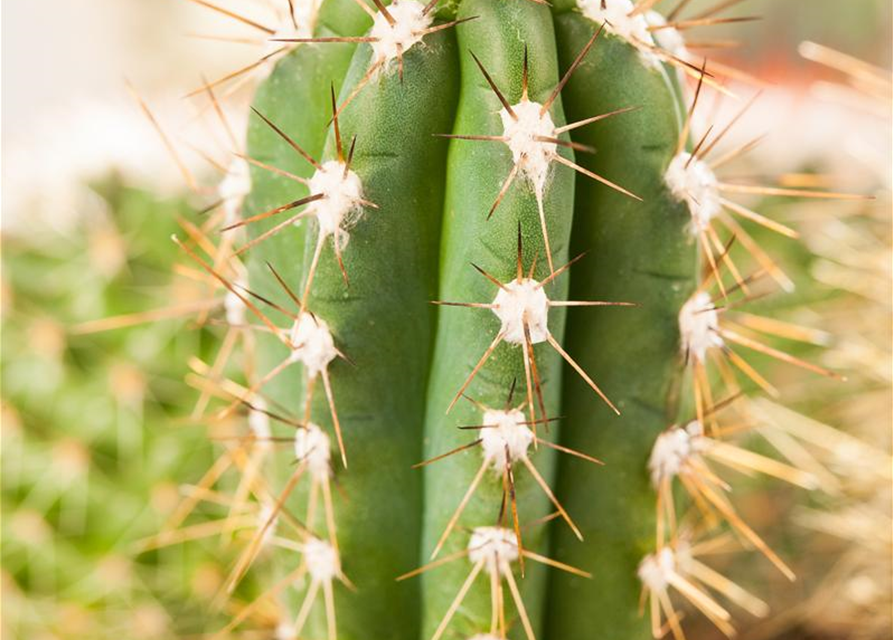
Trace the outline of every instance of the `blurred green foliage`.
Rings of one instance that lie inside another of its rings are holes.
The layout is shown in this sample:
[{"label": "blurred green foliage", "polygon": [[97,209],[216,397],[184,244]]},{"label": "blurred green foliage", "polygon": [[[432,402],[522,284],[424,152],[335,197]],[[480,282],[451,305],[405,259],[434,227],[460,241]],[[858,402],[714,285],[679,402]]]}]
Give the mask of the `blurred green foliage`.
[{"label": "blurred green foliage", "polygon": [[192,544],[138,557],[133,555],[134,541],[157,532],[177,499],[177,483],[197,477],[210,463],[211,447],[202,429],[185,423],[194,395],[183,382],[188,359],[211,341],[205,330],[190,330],[189,319],[152,322],[122,329],[80,335],[70,329],[80,322],[167,306],[179,296],[172,271],[177,249],[169,238],[177,229],[177,215],[187,208],[181,200],[164,200],[127,186],[113,176],[97,186],[77,227],[60,231],[35,225],[26,236],[4,237],[2,368],[3,426],[2,472],[4,615],[4,638],[162,638],[195,625],[220,573],[219,554]]}]

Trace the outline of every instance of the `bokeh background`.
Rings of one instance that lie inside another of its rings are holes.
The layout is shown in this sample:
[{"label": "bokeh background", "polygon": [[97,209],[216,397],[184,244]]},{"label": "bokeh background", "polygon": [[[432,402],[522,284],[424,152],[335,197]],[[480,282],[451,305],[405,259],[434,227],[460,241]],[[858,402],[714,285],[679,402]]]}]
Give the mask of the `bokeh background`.
[{"label": "bokeh background", "polygon": [[[213,326],[198,327],[190,319],[157,319],[97,333],[93,320],[194,301],[204,292],[175,273],[176,252],[168,237],[201,206],[124,85],[128,77],[181,148],[194,173],[213,180],[213,171],[189,145],[203,146],[210,136],[197,117],[198,107],[182,97],[207,77],[216,77],[257,58],[257,46],[212,39],[241,33],[231,23],[185,0],[3,0],[2,19],[2,637],[21,640],[193,637],[206,627],[209,607],[231,556],[215,539],[136,556],[133,543],[156,532],[179,500],[181,484],[195,481],[213,460],[213,446],[188,418],[197,394],[184,382],[190,355],[208,353],[220,336]],[[769,138],[750,158],[751,175],[815,173],[819,183],[877,195],[873,204],[811,203],[777,208],[773,215],[798,225],[804,236],[800,246],[774,239],[798,285],[797,294],[759,303],[777,317],[821,328],[824,346],[808,354],[848,374],[846,383],[807,380],[779,369],[782,390],[795,408],[853,437],[836,441],[820,462],[835,473],[838,491],[818,497],[754,480],[736,484],[743,513],[795,563],[801,579],[794,585],[778,583],[772,573],[732,559],[728,568],[774,606],[768,620],[742,620],[742,637],[758,640],[786,637],[883,639],[891,636],[891,493],[890,489],[891,383],[891,104],[850,88],[844,75],[804,59],[797,50],[804,39],[827,45],[890,71],[892,10],[887,0],[744,0],[736,13],[763,17],[759,22],[712,28],[710,38],[734,38],[741,44],[718,55],[773,83],[729,140],[730,145],[768,131]],[[240,128],[250,87],[225,102],[230,119]],[[222,2],[261,15],[274,0]],[[691,637],[710,638],[715,632],[692,619]],[[801,428],[821,434],[819,423],[806,423]]]}]

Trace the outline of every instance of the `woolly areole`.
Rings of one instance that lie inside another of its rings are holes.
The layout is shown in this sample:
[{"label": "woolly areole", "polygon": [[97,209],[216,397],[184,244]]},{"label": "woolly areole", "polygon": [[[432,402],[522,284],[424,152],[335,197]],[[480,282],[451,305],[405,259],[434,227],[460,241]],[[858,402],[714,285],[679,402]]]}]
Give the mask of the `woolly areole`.
[{"label": "woolly areole", "polygon": [[528,324],[531,342],[535,344],[546,341],[549,334],[547,325],[548,315],[548,299],[542,287],[533,279],[524,278],[506,283],[499,290],[495,298],[493,311],[502,323],[501,330],[504,334],[504,341],[514,344],[525,344],[524,323]]},{"label": "woolly areole", "polygon": [[506,457],[506,448],[512,461],[520,460],[526,458],[534,437],[530,428],[525,424],[525,416],[521,411],[514,409],[509,411],[488,410],[484,413],[483,420],[484,428],[480,429],[482,450],[485,459],[492,462],[494,470],[500,474],[505,470],[507,462]]},{"label": "woolly areole", "polygon": [[321,237],[335,234],[339,230],[340,249],[347,245],[348,236],[347,232],[362,212],[362,183],[356,173],[349,169],[345,176],[345,164],[339,161],[333,160],[322,164],[309,180],[309,188],[311,193],[324,195],[321,199],[313,202],[308,206],[307,212],[318,220]]},{"label": "woolly areole", "polygon": [[659,47],[676,58],[683,60],[687,60],[690,54],[686,46],[685,40],[680,31],[674,27],[669,27],[666,18],[660,13],[653,10],[649,10],[643,15],[649,27],[662,27],[652,32],[651,32],[656,43]]},{"label": "woolly areole", "polygon": [[720,213],[722,207],[717,177],[707,164],[685,152],[681,152],[674,157],[669,166],[665,175],[665,180],[672,193],[677,199],[686,203],[692,216],[692,233],[696,235],[708,228],[713,218]]},{"label": "woolly areole", "polygon": [[331,446],[329,437],[319,426],[310,422],[306,427],[296,430],[294,445],[296,459],[305,462],[310,473],[315,479],[326,479],[330,474]]},{"label": "woolly areole", "polygon": [[303,547],[304,558],[307,570],[313,581],[320,583],[330,582],[340,574],[340,561],[337,550],[329,542],[316,538],[309,538]]},{"label": "woolly areole", "polygon": [[704,362],[707,353],[710,349],[723,347],[724,342],[719,333],[719,316],[708,293],[704,292],[698,292],[684,304],[679,313],[679,325],[682,351],[700,362]]},{"label": "woolly areole", "polygon": [[271,439],[272,435],[269,416],[264,412],[267,408],[267,402],[261,397],[255,395],[250,402],[257,410],[251,410],[248,415],[248,424],[252,434],[257,441],[255,446],[264,450],[268,450],[272,448],[272,444]]},{"label": "woolly areole", "polygon": [[630,15],[635,11],[635,6],[631,0],[577,0],[577,5],[583,15],[590,20],[599,24],[604,23],[605,30],[627,41],[638,49],[642,61],[651,67],[659,67],[660,61],[658,57],[648,50],[649,45],[654,46],[655,42],[648,28],[649,24],[643,14]]},{"label": "woolly areole", "polygon": [[708,443],[703,434],[703,428],[699,421],[692,421],[683,428],[676,426],[658,436],[649,459],[648,467],[651,473],[652,482],[655,487],[659,486],[664,479],[675,477],[687,463],[690,458],[703,452]]},{"label": "woolly areole", "polygon": [[308,377],[312,379],[325,370],[330,362],[336,358],[337,354],[333,338],[325,321],[308,313],[301,313],[292,327],[289,338],[293,348],[290,358],[292,362],[301,362],[307,369]]},{"label": "woolly areole", "polygon": [[504,108],[499,113],[503,126],[503,135],[512,154],[513,161],[533,185],[538,198],[542,197],[548,175],[550,164],[557,154],[557,147],[555,143],[537,140],[538,137],[557,137],[554,123],[548,111],[541,114],[542,104],[524,99],[512,107],[515,117]]},{"label": "woolly areole", "polygon": [[473,531],[468,544],[469,558],[474,565],[482,561],[490,574],[497,572],[504,573],[510,570],[510,563],[518,559],[518,548],[515,535],[511,530],[500,527],[477,527]]},{"label": "woolly areole", "polygon": [[373,64],[380,63],[386,65],[400,56],[405,54],[416,44],[422,41],[426,30],[433,24],[434,12],[424,13],[425,5],[415,0],[397,0],[387,7],[387,11],[393,20],[393,26],[388,20],[384,13],[380,11],[375,16],[373,25],[370,32],[370,37],[378,39],[371,43],[373,54]]},{"label": "woolly areole", "polygon": [[[260,507],[258,514],[257,525],[260,530],[266,526],[260,542],[263,547],[268,544],[270,540],[274,537],[278,526],[278,516],[274,516],[274,506],[263,502]],[[269,526],[266,525],[270,522]]]},{"label": "woolly areole", "polygon": [[[316,22],[319,3],[315,0],[298,0],[289,3],[289,10],[280,12],[274,33],[267,42],[265,49],[265,56],[284,48],[289,51],[297,47],[299,43],[293,42],[281,42],[281,40],[310,38],[313,34],[313,28]],[[270,60],[266,66],[270,72],[275,65],[275,60]]]},{"label": "woolly areole", "polygon": [[[242,298],[233,291],[228,289],[223,300],[223,305],[227,324],[234,326],[241,326],[246,324],[246,312],[247,308]],[[234,282],[234,286],[243,289],[247,286],[244,278],[239,278]]]},{"label": "woolly areole", "polygon": [[673,552],[669,547],[665,547],[656,553],[647,555],[641,562],[637,571],[639,579],[647,588],[653,592],[659,593],[665,591],[670,580],[676,569],[676,560]]}]

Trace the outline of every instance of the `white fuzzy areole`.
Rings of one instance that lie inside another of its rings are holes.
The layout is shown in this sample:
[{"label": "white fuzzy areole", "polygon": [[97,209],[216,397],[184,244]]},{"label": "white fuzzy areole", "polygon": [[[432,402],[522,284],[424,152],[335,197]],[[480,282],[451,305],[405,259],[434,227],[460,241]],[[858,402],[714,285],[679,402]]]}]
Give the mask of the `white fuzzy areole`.
[{"label": "white fuzzy areole", "polygon": [[235,293],[228,290],[224,297],[223,303],[226,322],[232,326],[242,326],[246,324],[246,306],[243,300]]},{"label": "white fuzzy areole", "polygon": [[667,21],[661,13],[653,10],[648,10],[644,15],[647,25],[653,27],[665,27],[651,32],[655,42],[660,48],[677,58],[683,60],[687,60],[690,55],[684,37],[680,31],[673,27],[666,27]]},{"label": "white fuzzy areole", "polygon": [[[272,505],[263,503],[258,512],[257,526],[259,530],[267,526],[260,540],[261,546],[266,546],[275,535],[278,525],[278,516],[273,516],[274,509]],[[268,527],[267,522],[271,519],[273,515],[272,521]]]},{"label": "white fuzzy areole", "polygon": [[665,180],[673,195],[679,200],[687,204],[692,217],[691,232],[696,235],[707,229],[710,225],[713,218],[720,213],[722,207],[718,185],[718,181],[712,169],[704,162],[696,158],[691,159],[691,154],[682,151],[673,158],[665,174]]},{"label": "white fuzzy areole", "polygon": [[[284,7],[277,17],[278,22],[275,28],[275,32],[270,36],[265,45],[264,56],[268,56],[273,53],[282,49],[290,51],[297,47],[300,43],[292,42],[282,42],[276,40],[289,39],[304,39],[313,37],[313,30],[316,23],[319,5],[318,0],[295,0],[290,3],[291,7]],[[267,75],[275,66],[278,56],[266,61],[261,71]],[[294,10],[294,17],[290,14],[292,6]]]},{"label": "white fuzzy areole", "polygon": [[325,237],[339,231],[340,249],[346,247],[349,236],[348,231],[355,223],[362,212],[362,202],[363,193],[361,179],[350,169],[345,176],[345,163],[333,160],[323,163],[310,179],[308,184],[311,193],[324,195],[321,199],[313,202],[308,206],[307,213],[317,218],[321,236]]},{"label": "white fuzzy areole", "polygon": [[330,582],[340,574],[340,561],[337,550],[328,542],[317,538],[310,538],[303,545],[304,558],[308,572],[312,580],[318,583]]},{"label": "white fuzzy areole", "polygon": [[484,428],[480,429],[481,442],[483,455],[485,459],[492,462],[493,468],[498,474],[503,474],[507,464],[506,449],[512,461],[518,461],[527,458],[529,449],[534,439],[531,429],[525,424],[526,418],[521,411],[513,409],[508,411],[494,410],[486,410],[483,416],[483,422]]},{"label": "white fuzzy areole", "polygon": [[501,322],[501,331],[506,342],[513,344],[525,344],[524,323],[528,325],[532,344],[537,344],[547,340],[549,333],[547,324],[548,320],[548,299],[543,289],[536,280],[525,278],[503,284],[494,300],[493,312]]},{"label": "white fuzzy areole", "polygon": [[541,114],[542,104],[525,99],[511,107],[515,118],[504,107],[499,113],[503,126],[503,135],[512,154],[513,161],[532,184],[538,199],[542,199],[551,163],[557,154],[557,144],[550,142],[545,142],[535,139],[539,137],[558,137],[549,111]]},{"label": "white fuzzy areole", "polygon": [[684,427],[675,426],[659,435],[654,445],[649,459],[648,466],[651,476],[652,484],[657,488],[664,479],[675,477],[682,471],[692,457],[700,454],[706,449],[708,441],[703,434],[703,428],[699,421],[693,421]]},{"label": "white fuzzy areole", "polygon": [[309,422],[306,427],[297,430],[295,436],[294,447],[296,459],[305,462],[308,470],[314,479],[323,480],[330,476],[331,444],[329,436],[317,425]]},{"label": "white fuzzy areole", "polygon": [[250,410],[248,417],[248,422],[249,428],[252,434],[257,441],[255,446],[259,449],[268,450],[272,448],[272,434],[269,415],[263,412],[267,409],[267,403],[262,397],[254,396],[251,400],[251,404],[258,410]]},{"label": "white fuzzy areole", "polygon": [[483,562],[486,569],[490,574],[497,573],[503,574],[510,571],[510,564],[518,559],[519,554],[515,533],[509,529],[501,527],[477,527],[473,531],[468,544],[469,558],[472,564]]},{"label": "white fuzzy areole", "polygon": [[430,28],[434,19],[434,11],[424,14],[425,5],[415,0],[397,0],[386,8],[394,22],[392,26],[382,12],[377,13],[370,31],[370,37],[378,39],[371,43],[373,54],[373,64],[382,63],[382,69],[386,70],[390,63],[395,60],[401,55],[405,55],[413,46],[422,41],[426,30]]},{"label": "white fuzzy areole", "polygon": [[327,368],[328,364],[337,357],[337,351],[334,344],[334,340],[326,322],[317,316],[306,313],[301,313],[294,323],[289,336],[293,348],[290,358],[292,362],[300,362],[305,366],[309,379],[313,379]]},{"label": "white fuzzy areole", "polygon": [[649,590],[655,593],[660,593],[666,590],[671,578],[676,572],[676,561],[674,553],[669,547],[665,547],[656,553],[648,555],[640,562],[637,573],[640,580]]},{"label": "white fuzzy areole", "polygon": [[682,307],[679,314],[679,324],[682,352],[702,363],[705,361],[707,353],[711,349],[723,347],[724,342],[719,333],[719,315],[708,293],[703,291],[695,294]]},{"label": "white fuzzy areole", "polygon": [[[604,29],[608,32],[622,38],[638,49],[642,62],[651,67],[659,67],[660,59],[649,50],[648,45],[655,46],[654,38],[648,29],[649,24],[643,14],[630,15],[635,10],[635,6],[631,0],[577,0],[577,5],[583,15],[590,20],[599,24],[605,23]],[[605,8],[601,8],[604,2]]]},{"label": "white fuzzy areole", "polygon": [[217,190],[224,212],[224,226],[234,225],[241,220],[241,212],[244,199],[250,193],[252,186],[249,166],[247,161],[240,157],[235,157],[230,164],[224,177],[218,185]]},{"label": "white fuzzy areole", "polygon": [[275,640],[297,640],[297,634],[295,625],[288,621],[282,621],[277,626],[274,632],[274,636]]}]

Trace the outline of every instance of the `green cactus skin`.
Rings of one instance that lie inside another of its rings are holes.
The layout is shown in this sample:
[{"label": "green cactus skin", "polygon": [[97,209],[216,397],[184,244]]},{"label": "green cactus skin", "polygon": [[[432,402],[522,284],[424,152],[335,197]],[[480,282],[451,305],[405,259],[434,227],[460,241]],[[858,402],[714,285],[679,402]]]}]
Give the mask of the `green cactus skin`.
[{"label": "green cactus skin", "polygon": [[[329,128],[331,86],[340,91],[356,48],[355,44],[346,43],[329,46],[299,46],[276,64],[270,75],[258,87],[252,106],[294,140],[315,159],[322,156]],[[293,290],[299,291],[304,271],[304,245],[308,222],[286,228],[272,236],[246,255],[251,289],[261,295],[285,304],[289,301],[266,265],[271,264]],[[247,156],[308,180],[315,169],[260,118],[252,115],[249,121],[246,145]],[[260,167],[251,166],[252,188],[243,205],[243,218],[309,195],[308,187]],[[371,23],[370,18],[352,0],[324,0],[320,8],[316,30],[318,36],[356,36],[366,31]],[[294,366],[286,369],[264,386],[262,393],[278,405],[287,409],[295,416],[303,415],[304,387],[302,367]],[[257,369],[262,374],[282,362],[289,352],[279,339],[266,333],[258,333],[255,357]],[[295,468],[287,457],[276,455],[269,469],[275,492],[287,482]],[[279,580],[295,566],[294,554],[276,551],[275,572]],[[289,590],[280,599],[289,618],[294,619],[303,594]],[[306,506],[306,491],[300,485],[286,506],[295,513],[301,513]],[[280,222],[276,217],[246,227],[251,238],[255,238]],[[264,307],[263,311],[280,327],[289,327],[290,318],[272,308]]]},{"label": "green cactus skin", "polygon": [[[327,124],[330,117],[330,85],[340,90],[356,45],[346,43],[324,47],[299,46],[276,65],[271,74],[258,88],[253,106],[295,140],[313,157],[321,156],[328,131]],[[288,284],[297,291],[303,274],[304,239],[307,223],[291,226],[264,241],[262,247],[247,254],[252,291],[277,300],[283,300],[283,293],[264,262],[272,263]],[[247,155],[256,160],[304,178],[312,176],[313,167],[301,157],[261,119],[252,115],[247,133]],[[306,186],[261,168],[251,167],[252,190],[243,205],[243,216],[247,217],[309,195]],[[367,29],[371,20],[355,3],[348,0],[325,0],[320,9],[318,35],[359,35]],[[302,385],[300,368],[296,367],[285,371],[264,387],[264,393],[296,414],[301,410]],[[269,371],[288,354],[280,340],[262,333],[259,337],[258,364],[260,371]],[[254,238],[281,221],[276,217],[248,226],[248,231]],[[265,308],[265,312],[280,326],[287,327],[289,318],[273,309]]]},{"label": "green cactus skin", "polygon": [[[399,583],[393,578],[426,562],[484,459],[478,446],[414,471],[410,465],[474,441],[478,436],[457,426],[481,424],[481,409],[461,399],[447,416],[446,408],[497,333],[499,321],[490,310],[431,306],[429,300],[491,303],[497,288],[472,268],[472,261],[504,283],[515,278],[519,226],[525,270],[537,256],[536,280],[550,274],[534,190],[520,174],[489,221],[487,215],[514,163],[504,143],[435,139],[434,133],[501,135],[500,103],[471,57],[477,55],[511,105],[520,101],[525,47],[529,55],[529,99],[543,103],[598,26],[573,13],[557,13],[555,20],[547,7],[517,0],[464,0],[455,17],[476,19],[429,36],[405,55],[402,85],[394,68],[362,89],[338,119],[345,148],[357,136],[352,168],[363,182],[364,197],[380,207],[365,209],[342,256],[351,283],[346,287],[329,239],[325,244],[310,291],[308,308],[328,323],[337,344],[352,363],[336,360],[329,368],[350,467],[342,471],[333,448],[336,471],[336,517],[342,567],[358,591],[335,586],[339,638],[431,638],[472,568],[466,557]],[[610,467],[599,470],[572,458],[562,462],[559,498],[588,538],[582,545],[559,519],[553,548],[559,560],[596,574],[595,580],[546,574],[545,568],[528,560],[524,579],[514,570],[534,632],[555,637],[595,637],[595,626],[620,637],[638,638],[647,632],[647,623],[637,618],[636,564],[653,546],[654,499],[644,465],[655,437],[673,418],[670,397],[680,368],[675,316],[694,285],[696,251],[687,234],[688,213],[665,193],[662,175],[673,153],[680,125],[678,101],[664,73],[644,69],[635,50],[604,34],[564,90],[574,121],[632,105],[641,110],[574,131],[575,140],[600,150],[580,163],[646,198],[645,205],[598,184],[552,162],[543,200],[555,268],[567,263],[572,223],[576,214],[575,249],[591,252],[572,281],[575,300],[627,300],[644,304],[637,310],[571,310],[574,327],[567,349],[625,413],[620,419],[572,371],[561,409],[563,361],[547,343],[534,347],[548,416],[567,415],[566,447],[607,458]],[[363,76],[372,58],[368,44],[302,45],[280,63],[261,89],[255,106],[319,160],[335,158],[328,89],[333,81],[343,102]],[[315,221],[269,239],[252,250],[252,286],[262,294],[283,298],[263,264],[269,260],[299,294],[317,239]],[[502,343],[466,392],[486,408],[503,409],[513,382],[515,407],[527,399],[521,346]],[[472,527],[495,525],[503,494],[502,478],[489,468],[438,557],[465,549]],[[446,632],[462,638],[490,630],[491,596],[487,572],[481,573]],[[249,153],[257,159],[308,178],[313,169],[258,119],[249,132]],[[303,187],[256,169],[247,216],[308,194]],[[326,0],[318,35],[362,35],[370,22],[351,2]],[[522,465],[515,467],[516,498],[522,526],[554,511],[547,497]],[[303,414],[301,368],[296,365],[264,390],[279,403]],[[550,487],[558,469],[553,451],[541,446],[530,458]],[[524,530],[524,548],[547,554],[551,525]],[[310,408],[311,419],[333,433],[327,398],[319,389]],[[303,633],[324,638],[327,624],[323,606],[315,606]],[[286,355],[280,344],[261,349],[261,371],[269,370]],[[506,588],[506,615],[511,638],[525,635]],[[557,307],[550,312],[549,332],[563,343],[565,310]],[[570,278],[565,274],[546,287],[550,300],[566,300]],[[287,597],[293,616],[305,593],[298,584]],[[556,127],[565,123],[561,97],[549,109]],[[350,28],[330,28],[326,15],[342,24],[340,11],[350,16]],[[540,424],[537,435],[555,441],[559,434],[555,422],[548,431]],[[307,493],[297,489],[291,503],[302,514]],[[286,571],[295,564],[293,554],[278,552]],[[453,6],[440,8],[440,17],[452,17]],[[575,159],[570,149],[558,148],[564,158]],[[592,624],[594,606],[604,623]]]},{"label": "green cactus skin", "polygon": [[[441,259],[441,282],[438,300],[491,303],[498,289],[472,268],[472,261],[504,283],[515,278],[518,228],[522,228],[525,269],[539,253],[536,279],[541,280],[549,274],[534,192],[527,179],[519,177],[489,221],[487,215],[513,165],[510,150],[502,143],[455,140],[450,147]],[[511,105],[520,100],[525,43],[530,51],[530,100],[544,102],[559,80],[551,15],[545,6],[511,0],[465,0],[457,17],[479,16],[457,28],[461,59],[462,95],[455,123],[443,133],[501,135],[500,104],[469,53],[475,52]],[[487,309],[443,307],[440,311],[436,346],[428,393],[425,458],[430,458],[477,439],[478,433],[458,430],[457,426],[481,424],[481,410],[461,399],[447,416],[445,410],[499,330],[499,320]],[[483,461],[480,447],[476,447],[425,467],[425,524],[422,563],[428,562],[431,552]],[[488,408],[503,409],[512,383],[517,382],[514,406],[525,400],[525,378],[521,346],[501,344],[466,392]],[[556,268],[566,262],[572,214],[574,188],[572,170],[553,165],[545,193],[544,204]],[[424,616],[422,637],[430,639],[472,567],[465,557],[424,574]],[[502,479],[490,468],[439,557],[466,548],[470,527],[495,524],[502,495]],[[467,637],[490,629],[489,577],[483,571],[449,627],[450,637]],[[515,471],[518,508],[523,524],[548,514],[549,502],[521,464]],[[558,413],[561,370],[560,357],[545,343],[534,348],[544,385],[545,403],[550,416]],[[534,629],[539,628],[546,574],[541,567],[528,561],[525,578],[519,583]],[[554,455],[542,447],[530,457],[548,482],[553,477]],[[537,527],[524,532],[525,547],[543,552],[546,544],[546,527]],[[549,329],[561,341],[564,318],[561,308],[551,311]],[[550,299],[564,299],[568,282],[565,275],[547,287]],[[565,122],[559,99],[550,110],[557,127]],[[512,634],[524,634],[516,617]],[[548,438],[541,424],[537,434]],[[506,591],[509,612],[511,599]]]},{"label": "green cactus skin", "polygon": [[[573,247],[592,256],[571,277],[571,296],[575,299],[615,299],[636,302],[641,307],[623,312],[622,323],[612,311],[572,310],[568,319],[568,351],[578,355],[580,364],[597,380],[623,413],[618,419],[572,375],[564,387],[562,444],[604,458],[606,467],[594,471],[575,465],[562,465],[557,490],[567,509],[577,515],[587,543],[581,545],[560,527],[554,535],[553,556],[594,573],[591,581],[557,572],[551,574],[548,632],[555,639],[650,639],[647,617],[638,617],[639,584],[635,573],[641,557],[654,549],[655,496],[647,474],[647,460],[657,435],[676,419],[680,378],[683,369],[679,348],[677,315],[696,284],[697,252],[688,230],[689,214],[667,191],[662,177],[677,145],[680,123],[678,101],[665,74],[644,68],[635,49],[612,35],[605,35],[565,88],[565,105],[571,120],[632,105],[641,108],[579,131],[576,141],[595,146],[600,153],[580,159],[587,168],[611,176],[623,176],[625,186],[645,199],[643,204],[600,189],[585,180],[578,180]],[[569,12],[556,16],[560,63],[566,67],[597,26],[579,14]]]},{"label": "green cactus skin", "polygon": [[[436,295],[438,245],[445,184],[447,144],[432,135],[450,128],[458,94],[458,65],[454,34],[444,31],[432,35],[404,56],[404,83],[398,80],[396,65],[358,95],[339,120],[345,140],[357,139],[352,168],[362,180],[364,196],[379,208],[367,208],[351,233],[343,257],[350,284],[346,287],[330,241],[325,244],[307,306],[328,323],[337,344],[352,362],[334,361],[330,366],[333,390],[346,445],[349,468],[335,472],[345,497],[336,496],[336,516],[343,569],[358,591],[336,588],[339,638],[416,638],[419,630],[419,581],[395,582],[399,568],[414,566],[420,554],[423,477],[410,467],[421,457],[425,391],[436,311],[429,301]],[[369,45],[358,47],[341,95],[343,101],[366,71],[372,54]],[[315,393],[310,418],[332,432],[329,408],[323,393]],[[309,637],[323,636],[325,617],[320,607],[307,630]],[[307,237],[306,253],[312,253],[316,238],[314,222]],[[326,158],[335,158],[334,142],[330,136]]]}]

